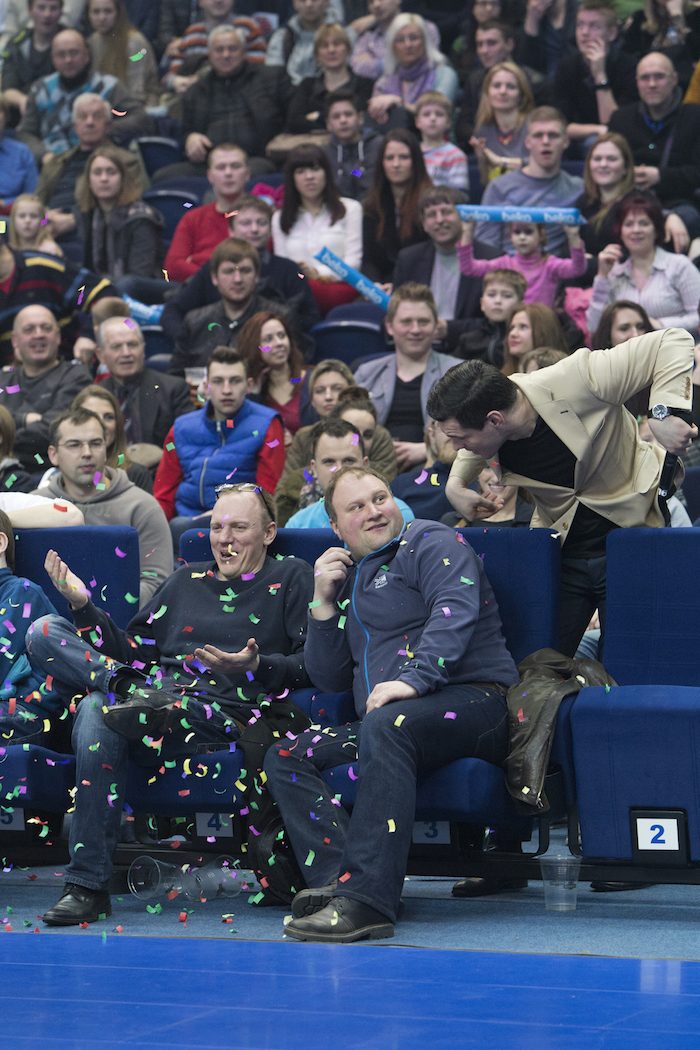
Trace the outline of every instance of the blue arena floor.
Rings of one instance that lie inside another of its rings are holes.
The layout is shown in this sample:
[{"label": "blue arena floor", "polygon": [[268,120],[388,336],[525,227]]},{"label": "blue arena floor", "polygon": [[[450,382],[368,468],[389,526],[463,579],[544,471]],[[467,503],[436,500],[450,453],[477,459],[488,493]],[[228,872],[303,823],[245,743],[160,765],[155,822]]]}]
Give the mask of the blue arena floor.
[{"label": "blue arena floor", "polygon": [[700,963],[692,962],[425,950],[378,945],[335,946],[166,938],[73,937],[60,935],[0,937],[2,1042],[6,1047],[107,1048],[236,1048],[240,1050],[314,1050],[321,1047],[388,1050],[477,1047],[484,1050],[567,1048],[574,1050],[688,1049],[697,1045],[700,1013]]}]

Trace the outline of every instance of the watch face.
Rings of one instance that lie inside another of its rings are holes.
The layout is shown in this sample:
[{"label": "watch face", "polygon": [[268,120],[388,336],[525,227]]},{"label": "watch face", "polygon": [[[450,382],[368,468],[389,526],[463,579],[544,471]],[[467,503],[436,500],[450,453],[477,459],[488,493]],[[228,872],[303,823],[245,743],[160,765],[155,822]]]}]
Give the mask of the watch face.
[{"label": "watch face", "polygon": [[661,420],[665,419],[670,413],[666,405],[657,404],[651,408],[651,414],[654,419]]}]

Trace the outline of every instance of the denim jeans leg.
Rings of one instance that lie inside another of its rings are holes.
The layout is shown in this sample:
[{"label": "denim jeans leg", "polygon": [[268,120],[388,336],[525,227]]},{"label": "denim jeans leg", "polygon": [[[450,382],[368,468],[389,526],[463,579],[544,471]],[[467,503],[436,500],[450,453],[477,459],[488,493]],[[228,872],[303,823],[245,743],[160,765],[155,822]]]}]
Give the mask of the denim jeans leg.
[{"label": "denim jeans leg", "polygon": [[310,730],[301,734],[293,742],[286,741],[270,748],[265,758],[264,768],[268,778],[268,787],[279,808],[296,859],[307,886],[316,887],[326,885],[337,877],[350,816],[320,776],[322,771],[357,760],[357,744],[360,722],[323,731]]},{"label": "denim jeans leg", "polygon": [[112,673],[123,665],[107,656],[103,655],[78,633],[75,627],[66,619],[53,613],[39,618],[32,625],[26,635],[26,647],[32,667],[44,674],[53,677],[55,689],[66,698],[95,689],[106,694]]},{"label": "denim jeans leg", "polygon": [[435,693],[414,699],[390,703],[365,715],[360,736],[358,794],[347,831],[346,847],[338,869],[345,895],[370,905],[395,922],[405,875],[415,816],[416,784],[419,776],[461,757],[478,757],[499,765],[506,757],[508,725],[507,710],[504,695],[465,685],[451,685]]},{"label": "denim jeans leg", "polygon": [[72,742],[76,760],[76,785],[75,810],[72,816],[69,840],[70,862],[66,870],[66,880],[93,889],[101,889],[108,883],[112,870],[112,857],[117,843],[127,778],[128,741],[105,726],[102,709],[106,702],[104,694],[92,691],[80,701],[74,719]]}]

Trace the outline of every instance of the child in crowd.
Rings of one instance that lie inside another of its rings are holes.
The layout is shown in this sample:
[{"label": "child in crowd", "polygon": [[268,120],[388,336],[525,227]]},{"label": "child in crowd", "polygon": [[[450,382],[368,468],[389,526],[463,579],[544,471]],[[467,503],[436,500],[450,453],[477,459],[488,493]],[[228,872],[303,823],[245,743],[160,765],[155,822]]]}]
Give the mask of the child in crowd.
[{"label": "child in crowd", "polygon": [[13,203],[10,212],[10,223],[8,241],[11,248],[22,251],[34,250],[63,257],[63,252],[54,239],[52,228],[46,217],[46,210],[40,198],[33,194],[20,194]]},{"label": "child in crowd", "polygon": [[449,140],[449,135],[452,124],[453,106],[449,99],[440,92],[429,91],[422,94],[416,102],[415,123],[421,137],[421,146],[428,175],[435,186],[446,186],[467,191],[469,180],[467,155]]},{"label": "child in crowd", "polygon": [[330,135],[330,141],[325,148],[341,196],[361,200],[369,190],[373,181],[376,164],[382,141],[376,130],[364,125],[364,115],[359,100],[352,90],[341,88],[329,95],[326,101],[326,127]]},{"label": "child in crowd", "polygon": [[521,302],[526,290],[525,278],[515,270],[507,269],[494,269],[484,275],[480,305],[483,316],[471,319],[466,329],[461,336],[454,355],[466,359],[479,358],[500,368],[504,359],[504,343],[506,332],[506,322],[515,304]]},{"label": "child in crowd", "polygon": [[563,259],[545,252],[546,234],[544,225],[525,222],[513,222],[508,224],[508,231],[515,253],[487,260],[475,259],[473,251],[474,222],[464,222],[461,241],[457,248],[461,272],[468,276],[481,276],[495,269],[512,269],[522,274],[528,286],[523,298],[526,303],[536,302],[553,308],[560,280],[580,277],[586,272],[586,257],[578,226],[564,226],[571,258]]}]

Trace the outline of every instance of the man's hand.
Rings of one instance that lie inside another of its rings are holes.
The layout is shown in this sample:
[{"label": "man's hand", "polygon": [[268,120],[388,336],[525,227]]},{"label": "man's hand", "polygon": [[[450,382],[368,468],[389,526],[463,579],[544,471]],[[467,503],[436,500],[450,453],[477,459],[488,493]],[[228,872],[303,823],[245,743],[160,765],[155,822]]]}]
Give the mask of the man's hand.
[{"label": "man's hand", "polygon": [[212,148],[212,143],[208,136],[199,132],[192,132],[187,137],[185,144],[185,152],[188,160],[193,163],[201,163],[205,161],[208,150]]},{"label": "man's hand", "polygon": [[402,105],[402,100],[399,96],[391,94],[380,94],[372,97],[369,102],[368,107],[369,115],[380,125],[387,123],[390,109],[397,105]]},{"label": "man's hand", "polygon": [[693,424],[689,424],[679,417],[671,415],[662,420],[657,420],[649,417],[648,422],[652,434],[662,447],[673,454],[680,455],[690,447],[692,440],[698,437],[698,428]]},{"label": "man's hand", "polygon": [[605,68],[607,53],[607,46],[604,40],[593,38],[585,43],[580,49],[581,53],[587,64],[594,79],[605,75]]},{"label": "man's hand", "polygon": [[394,680],[385,682],[379,683],[373,688],[367,699],[366,708],[366,713],[383,706],[393,701],[407,699],[415,699],[418,695],[417,689],[399,680]]},{"label": "man's hand", "polygon": [[24,425],[29,426],[42,420],[42,415],[37,412],[31,411],[25,414],[24,421]]},{"label": "man's hand", "polygon": [[350,569],[353,565],[353,561],[348,551],[339,547],[330,547],[317,560],[314,567],[314,592],[311,613],[314,619],[324,620],[332,618],[337,611],[334,604],[336,596],[347,578]]},{"label": "man's hand", "polygon": [[598,255],[598,266],[597,270],[598,276],[607,277],[611,270],[615,264],[622,261],[623,254],[623,250],[621,246],[617,244],[608,244]]},{"label": "man's hand", "polygon": [[414,466],[422,464],[426,459],[426,450],[424,442],[411,442],[394,440],[393,444],[399,472],[407,470]]},{"label": "man's hand", "polygon": [[213,671],[229,674],[239,674],[249,672],[256,673],[260,662],[259,648],[254,638],[249,638],[245,647],[237,653],[226,652],[212,645],[207,645],[201,648],[197,648],[194,653],[195,658]]},{"label": "man's hand", "polygon": [[44,567],[51,581],[58,591],[64,595],[73,609],[78,610],[84,608],[91,596],[85,584],[68,566],[60,557],[55,550],[49,550],[45,559]]},{"label": "man's hand", "polygon": [[488,518],[504,506],[504,499],[494,494],[483,495],[465,486],[457,480],[448,480],[445,490],[447,497],[452,505],[464,518],[468,522]]},{"label": "man's hand", "polygon": [[634,167],[634,181],[637,188],[645,190],[649,190],[659,183],[660,179],[660,172],[658,168],[647,165],[639,165]]}]

